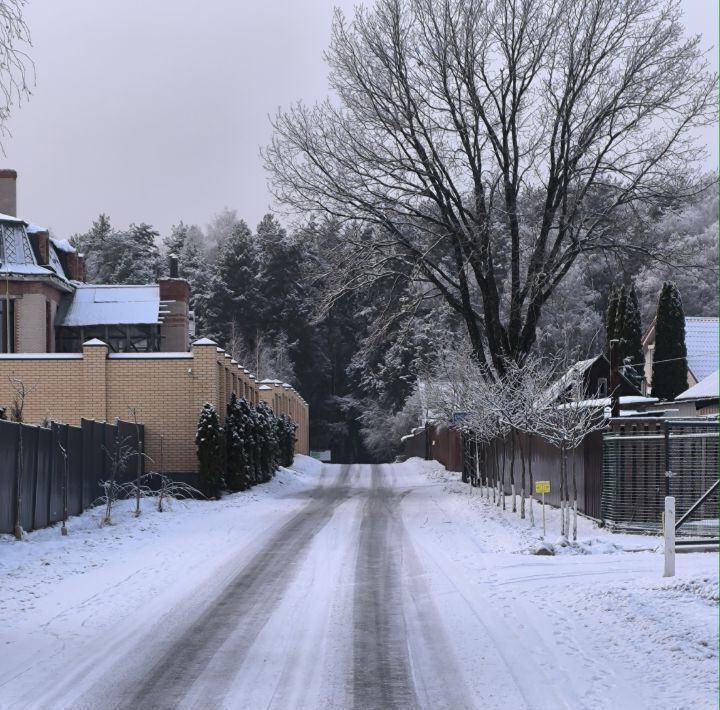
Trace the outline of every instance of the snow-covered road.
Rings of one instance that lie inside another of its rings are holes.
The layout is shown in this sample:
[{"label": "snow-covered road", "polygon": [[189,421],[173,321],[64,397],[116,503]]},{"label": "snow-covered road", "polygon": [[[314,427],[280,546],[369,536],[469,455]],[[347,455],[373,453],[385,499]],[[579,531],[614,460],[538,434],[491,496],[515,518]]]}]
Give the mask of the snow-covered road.
[{"label": "snow-covered road", "polygon": [[[541,557],[525,554],[538,532],[457,483],[456,475],[432,470],[420,461],[401,465],[305,467],[300,473],[284,472],[268,486],[212,503],[192,503],[169,514],[150,513],[102,530],[78,518],[69,538],[57,539],[57,529],[32,534],[29,543],[0,543],[0,708],[328,708],[365,710],[410,708],[665,709],[717,707],[717,555],[696,553],[678,559],[679,577],[663,582],[661,557],[656,551]],[[607,550],[607,534],[595,531],[594,545]]]}]

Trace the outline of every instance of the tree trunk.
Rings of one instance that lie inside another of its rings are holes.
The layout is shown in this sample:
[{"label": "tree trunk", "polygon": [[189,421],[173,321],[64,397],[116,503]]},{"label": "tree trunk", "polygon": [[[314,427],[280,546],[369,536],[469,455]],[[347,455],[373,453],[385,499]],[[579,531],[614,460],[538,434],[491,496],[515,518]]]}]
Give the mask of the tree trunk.
[{"label": "tree trunk", "polygon": [[560,502],[561,524],[561,535],[565,536],[566,534],[564,508],[564,484],[565,462],[565,448],[563,443],[560,450],[561,455],[560,458]]},{"label": "tree trunk", "polygon": [[514,428],[510,431],[511,441],[511,452],[510,475],[510,479],[512,503],[512,511],[513,513],[517,512],[517,508],[515,484],[514,470],[515,464],[516,442],[516,433]]},{"label": "tree trunk", "polygon": [[520,453],[521,467],[520,505],[520,515],[521,519],[525,519],[526,515],[526,467],[524,449],[522,443],[522,434],[518,432],[517,436],[518,438],[518,444]]},{"label": "tree trunk", "polygon": [[572,456],[572,473],[573,495],[573,541],[577,541],[577,488],[576,465],[576,449],[573,449]]},{"label": "tree trunk", "polygon": [[505,510],[506,508],[505,485],[505,473],[507,454],[505,437],[503,437],[502,442],[503,447],[502,452],[502,467],[499,474],[500,478],[498,489],[499,496],[498,501],[498,506]]},{"label": "tree trunk", "polygon": [[535,525],[534,516],[533,499],[534,485],[532,469],[532,434],[528,434],[528,466],[529,488],[529,514],[531,525]]}]

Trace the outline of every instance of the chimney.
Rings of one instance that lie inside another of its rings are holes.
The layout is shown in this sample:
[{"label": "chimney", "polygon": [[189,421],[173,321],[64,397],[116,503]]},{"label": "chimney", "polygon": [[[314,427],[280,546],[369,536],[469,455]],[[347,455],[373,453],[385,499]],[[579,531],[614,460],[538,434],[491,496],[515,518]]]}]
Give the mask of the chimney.
[{"label": "chimney", "polygon": [[10,169],[0,169],[0,213],[15,217],[17,217],[16,190],[17,171]]},{"label": "chimney", "polygon": [[174,254],[169,254],[169,278],[178,278],[179,276],[178,257]]},{"label": "chimney", "polygon": [[49,263],[49,232],[45,230],[31,231],[28,229],[28,237],[36,258],[38,265],[43,266],[47,266]]}]

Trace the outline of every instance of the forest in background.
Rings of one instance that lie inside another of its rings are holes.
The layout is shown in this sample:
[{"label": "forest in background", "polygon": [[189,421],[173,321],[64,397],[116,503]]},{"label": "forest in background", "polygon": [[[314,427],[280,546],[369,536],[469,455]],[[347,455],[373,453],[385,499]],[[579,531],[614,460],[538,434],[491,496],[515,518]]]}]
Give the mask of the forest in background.
[{"label": "forest in background", "polygon": [[[431,371],[439,350],[466,337],[458,317],[437,294],[418,285],[410,271],[372,280],[372,288],[359,288],[332,301],[326,289],[350,231],[360,227],[311,219],[288,230],[270,213],[252,230],[233,210],[225,209],[204,227],[178,222],[166,236],[142,222],[119,228],[103,213],[85,233],[73,235],[72,244],[86,255],[88,283],[150,283],[167,273],[169,253],[178,256],[180,275],[190,282],[197,335],[211,337],[260,378],[277,378],[292,383],[309,403],[311,415],[310,441],[312,450],[332,449],[334,462],[388,460],[399,451],[399,437],[417,424],[420,413],[414,393],[416,380]],[[657,254],[674,254],[672,265],[644,252],[579,257],[542,312],[536,349],[553,352],[561,348],[578,358],[602,352],[605,342],[604,319],[612,286],[634,284],[639,300],[643,331],[651,324],[662,283],[668,279],[677,283],[686,316],[715,316],[717,312],[717,193],[713,190],[700,194],[689,206],[647,210],[632,224],[615,225],[615,230],[650,229]],[[503,268],[502,244],[497,248],[496,261]],[[353,232],[353,242],[364,235]]]}]

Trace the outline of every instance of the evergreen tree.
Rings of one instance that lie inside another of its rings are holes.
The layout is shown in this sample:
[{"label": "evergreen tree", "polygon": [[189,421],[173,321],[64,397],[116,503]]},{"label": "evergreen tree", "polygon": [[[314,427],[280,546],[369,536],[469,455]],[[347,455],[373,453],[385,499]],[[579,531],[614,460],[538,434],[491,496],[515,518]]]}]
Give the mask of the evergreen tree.
[{"label": "evergreen tree", "polygon": [[115,232],[111,225],[109,217],[102,212],[87,233],[72,235],[70,241],[79,253],[85,254],[86,260],[86,279],[88,283],[106,283],[109,272],[107,261],[105,256],[114,239]]},{"label": "evergreen tree", "polygon": [[622,331],[621,335],[622,349],[623,374],[637,387],[641,387],[644,369],[644,357],[642,345],[642,331],[640,310],[636,292],[634,285],[626,293],[624,303],[625,307],[622,322]]},{"label": "evergreen tree", "polygon": [[116,242],[121,251],[117,254],[115,269],[108,279],[108,283],[128,284],[148,284],[156,282],[160,271],[160,254],[156,243],[159,233],[146,223],[131,224],[128,231]]},{"label": "evergreen tree", "polygon": [[265,402],[261,402],[257,405],[256,410],[258,421],[258,431],[260,448],[260,470],[263,481],[269,481],[277,469],[279,457],[279,442],[277,436],[277,428],[274,414],[271,408]]},{"label": "evergreen tree", "polygon": [[297,424],[288,416],[284,414],[277,419],[277,426],[280,454],[280,465],[284,467],[288,467],[292,465],[294,458],[294,449],[296,441]]},{"label": "evergreen tree", "polygon": [[249,488],[257,482],[256,477],[255,455],[256,441],[256,419],[252,405],[246,399],[242,398],[238,401],[239,418],[239,431],[242,448],[242,475],[245,487]]},{"label": "evergreen tree", "polygon": [[173,254],[179,258],[185,246],[188,233],[188,226],[184,224],[181,220],[178,224],[172,226],[170,235],[164,239],[163,244],[165,252],[167,255]]},{"label": "evergreen tree", "polygon": [[242,413],[239,402],[234,391],[227,406],[226,418],[224,430],[225,434],[226,453],[225,480],[227,488],[232,491],[244,490],[247,486],[247,480],[245,474],[245,449],[243,439],[243,430]]},{"label": "evergreen tree", "polygon": [[223,460],[222,429],[215,409],[209,402],[203,406],[199,419],[196,440],[197,454],[199,466],[199,488],[204,495],[209,498],[219,498],[224,485],[223,474]]},{"label": "evergreen tree", "polygon": [[258,330],[259,303],[257,285],[257,256],[252,235],[245,222],[241,221],[235,225],[229,235],[218,246],[217,261],[210,273],[210,278],[205,299],[199,299],[206,328],[205,334],[224,345],[228,340],[232,321],[239,323],[246,338],[254,339]]},{"label": "evergreen tree", "polygon": [[659,298],[655,324],[655,347],[653,355],[652,382],[652,395],[660,399],[671,400],[688,388],[687,377],[688,372],[685,339],[685,319],[680,294],[673,282],[664,282]]}]

